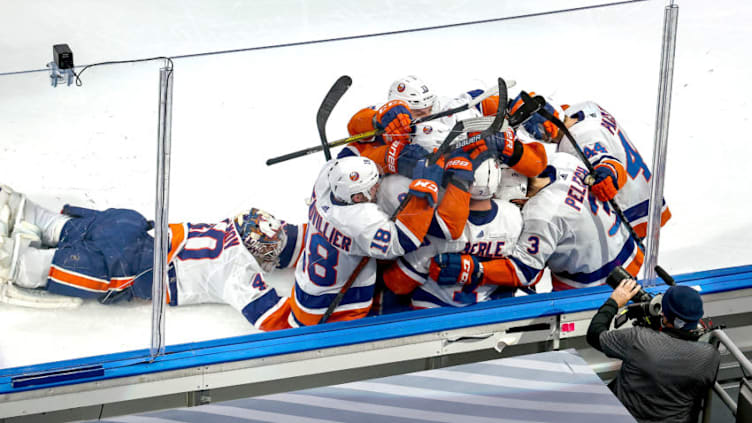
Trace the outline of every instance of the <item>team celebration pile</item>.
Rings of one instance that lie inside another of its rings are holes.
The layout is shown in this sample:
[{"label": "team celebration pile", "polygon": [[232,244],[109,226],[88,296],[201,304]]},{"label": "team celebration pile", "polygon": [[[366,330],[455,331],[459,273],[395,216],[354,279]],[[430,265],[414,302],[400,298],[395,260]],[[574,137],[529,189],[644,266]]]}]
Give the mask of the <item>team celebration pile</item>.
[{"label": "team celebration pile", "polygon": [[[611,271],[620,266],[636,277],[643,260],[642,243],[648,222],[650,170],[615,117],[591,100],[562,105],[525,90],[510,100],[502,78],[497,87],[470,90],[453,97],[442,97],[420,78],[408,75],[393,82],[383,103],[357,110],[346,127],[351,136],[346,146],[315,175],[310,175],[312,186],[307,222],[289,222],[255,207],[216,223],[178,223],[169,225],[167,302],[174,306],[203,303],[225,303],[240,311],[251,324],[264,331],[358,319],[373,314],[436,307],[461,307],[525,293],[533,295],[546,267],[550,270],[553,291],[603,285]],[[151,222],[132,209],[93,210],[66,204],[60,213],[47,210],[8,186],[0,186],[0,281],[0,300],[13,304],[43,307],[95,299],[104,304],[151,297],[154,248]],[[280,296],[263,275],[281,268],[295,268],[291,296]],[[662,202],[661,225],[671,217],[666,202]]]}]

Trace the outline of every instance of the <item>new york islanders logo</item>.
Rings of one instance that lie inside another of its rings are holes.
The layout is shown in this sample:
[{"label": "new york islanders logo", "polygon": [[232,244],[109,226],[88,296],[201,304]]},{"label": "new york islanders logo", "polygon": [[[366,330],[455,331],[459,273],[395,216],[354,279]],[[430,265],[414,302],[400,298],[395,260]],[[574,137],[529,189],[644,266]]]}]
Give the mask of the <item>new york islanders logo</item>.
[{"label": "new york islanders logo", "polygon": [[358,172],[354,171],[350,173],[349,177],[351,181],[358,181],[360,178],[360,176]]},{"label": "new york islanders logo", "polygon": [[433,132],[433,128],[431,126],[427,125],[426,124],[423,128],[423,133],[427,135],[432,133]]},{"label": "new york islanders logo", "polygon": [[401,93],[402,92],[404,92],[405,88],[406,88],[404,83],[399,83],[397,87],[397,91]]}]

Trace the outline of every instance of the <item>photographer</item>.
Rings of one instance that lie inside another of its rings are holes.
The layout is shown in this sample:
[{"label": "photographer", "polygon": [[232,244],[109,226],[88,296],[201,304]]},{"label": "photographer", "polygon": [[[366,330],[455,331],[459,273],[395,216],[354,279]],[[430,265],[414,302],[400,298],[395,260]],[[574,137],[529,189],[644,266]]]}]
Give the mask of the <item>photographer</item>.
[{"label": "photographer", "polygon": [[633,279],[627,278],[619,283],[608,300],[599,309],[588,328],[587,339],[589,344],[610,357],[623,360],[620,372],[608,386],[635,418],[642,422],[697,422],[703,397],[714,382],[719,368],[720,355],[714,347],[706,343],[696,342],[701,334],[695,330],[703,313],[702,299],[694,289],[686,286],[671,286],[662,298],[662,327],[657,330],[648,327],[638,326],[623,330],[609,330],[610,323],[618,310],[629,302],[642,288]]}]

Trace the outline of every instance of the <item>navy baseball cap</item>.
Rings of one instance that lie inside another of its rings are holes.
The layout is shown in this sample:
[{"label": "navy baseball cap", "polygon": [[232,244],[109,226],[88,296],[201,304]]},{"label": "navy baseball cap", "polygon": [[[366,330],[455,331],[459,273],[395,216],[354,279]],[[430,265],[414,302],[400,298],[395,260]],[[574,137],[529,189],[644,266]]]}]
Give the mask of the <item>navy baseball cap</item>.
[{"label": "navy baseball cap", "polygon": [[670,287],[664,294],[662,300],[662,307],[663,313],[667,320],[673,324],[675,328],[686,330],[692,330],[696,328],[704,313],[702,300],[698,292],[691,287],[678,285]]}]

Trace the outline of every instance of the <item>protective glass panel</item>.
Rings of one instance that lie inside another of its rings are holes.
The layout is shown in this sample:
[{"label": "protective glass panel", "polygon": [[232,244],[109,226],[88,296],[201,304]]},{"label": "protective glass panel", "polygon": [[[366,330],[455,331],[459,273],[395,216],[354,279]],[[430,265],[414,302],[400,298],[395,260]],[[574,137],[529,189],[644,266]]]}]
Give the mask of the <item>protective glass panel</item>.
[{"label": "protective glass panel", "polygon": [[[10,197],[11,232],[3,234],[4,245],[24,243],[18,254],[15,285],[3,283],[3,301],[0,305],[0,366],[4,368],[30,365],[148,348],[151,323],[149,300],[122,301],[131,296],[138,261],[145,260],[146,268],[151,268],[151,256],[143,251],[125,250],[120,247],[130,235],[122,229],[129,227],[144,232],[136,237],[146,239],[146,221],[131,212],[99,214],[93,210],[129,208],[150,219],[154,217],[157,98],[160,61],[95,67],[81,73],[82,86],[67,86],[64,80],[54,89],[48,72],[17,73],[0,77],[2,184],[17,192]],[[33,234],[41,234],[41,248],[15,238],[14,234]],[[19,193],[27,198],[23,216],[18,212]],[[61,296],[38,298],[44,288]],[[69,295],[79,295],[89,298],[79,304]],[[19,285],[41,287],[35,290],[14,288]],[[151,283],[141,278],[136,284]],[[64,208],[65,204],[82,209]],[[143,351],[131,355],[144,355]]]},{"label": "protective glass panel", "polygon": [[[421,77],[441,96],[452,97],[472,89],[491,87],[499,76],[517,83],[508,90],[512,98],[521,90],[543,93],[558,105],[593,100],[610,112],[627,132],[638,154],[630,156],[636,177],[644,177],[640,163],[651,167],[664,3],[642,2],[587,8],[604,2],[571,2],[568,12],[545,14],[562,8],[557,1],[531,5],[490,2],[467,7],[446,1],[387,8],[359,5],[343,10],[339,2],[253,4],[230,10],[201,10],[178,16],[171,23],[172,33],[160,35],[154,28],[126,33],[140,40],[138,50],[120,45],[122,57],[173,56],[175,65],[169,222],[216,223],[257,206],[294,225],[309,221],[306,201],[324,161],[322,152],[266,167],[266,159],[319,144],[315,116],[324,96],[338,76],[349,75],[354,82],[333,111],[326,128],[330,141],[346,137],[346,123],[360,108],[384,103],[392,80],[410,73]],[[673,216],[661,234],[659,264],[674,274],[749,264],[751,219],[746,211],[748,193],[742,162],[751,149],[736,132],[746,118],[745,98],[735,93],[750,91],[747,73],[752,53],[735,47],[746,33],[708,30],[707,22],[726,21],[729,28],[745,28],[745,16],[728,8],[704,8],[688,3],[680,12],[668,158],[664,194]],[[50,89],[43,74],[2,76],[4,129],[4,161],[17,168],[18,179],[3,182],[38,195],[50,203],[71,198],[98,208],[133,207],[152,219],[158,62],[95,68],[84,73],[84,87]],[[224,290],[223,278],[209,272],[199,278],[205,290],[190,297],[185,289],[179,306],[167,309],[167,345],[257,333],[240,309],[245,308],[240,298]],[[148,302],[138,301],[108,307],[91,302],[70,313],[69,328],[91,320],[92,313],[113,313],[111,321],[102,316],[80,344],[82,355],[146,347],[151,309]],[[267,274],[263,283],[248,275],[249,284],[274,286],[281,297],[290,295],[294,277],[291,268]],[[208,250],[237,241],[195,226],[194,238],[206,238],[195,250]],[[28,323],[41,332],[52,319],[35,310]],[[537,287],[540,293],[553,289],[547,272]],[[13,139],[44,140],[44,148],[31,148],[31,144]],[[418,31],[405,30],[471,22],[477,23]],[[344,38],[320,44],[307,41]],[[105,31],[103,38],[124,35]],[[65,192],[53,198],[55,187]]]}]

